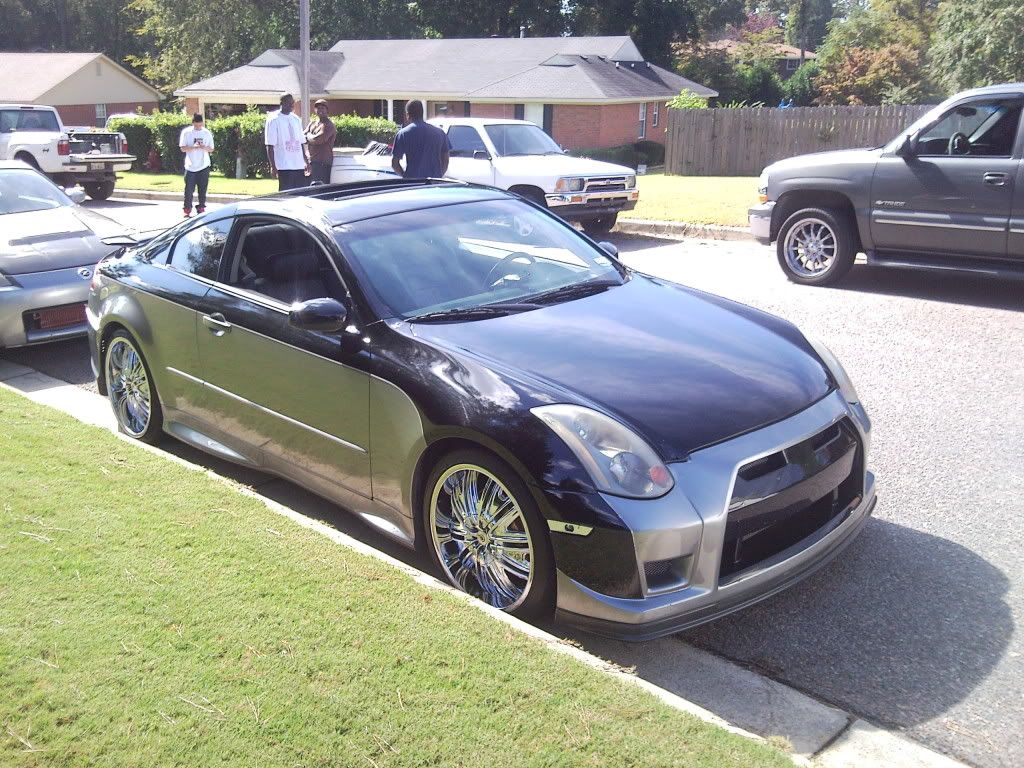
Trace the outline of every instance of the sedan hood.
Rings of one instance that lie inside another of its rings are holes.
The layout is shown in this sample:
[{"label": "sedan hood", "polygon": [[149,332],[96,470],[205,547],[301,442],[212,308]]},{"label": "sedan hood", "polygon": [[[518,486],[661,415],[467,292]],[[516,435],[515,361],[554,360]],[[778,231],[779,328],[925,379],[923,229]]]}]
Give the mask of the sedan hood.
[{"label": "sedan hood", "polygon": [[55,270],[78,266],[93,266],[115,248],[102,243],[100,238],[124,234],[125,227],[104,216],[77,206],[66,206],[54,209],[4,215],[0,216],[0,272],[14,275]]},{"label": "sedan hood", "polygon": [[455,353],[472,356],[505,375],[535,381],[540,402],[575,402],[603,409],[644,436],[666,461],[681,460],[693,451],[767,425],[797,413],[825,396],[832,387],[829,375],[799,331],[788,322],[723,299],[638,274],[626,284],[600,294],[510,316],[472,322],[410,325],[413,335]]},{"label": "sedan hood", "polygon": [[579,176],[632,175],[637,173],[631,168],[593,159],[560,154],[543,155],[508,156],[495,158],[494,163],[504,174],[518,176],[534,176],[540,178],[550,178]]}]

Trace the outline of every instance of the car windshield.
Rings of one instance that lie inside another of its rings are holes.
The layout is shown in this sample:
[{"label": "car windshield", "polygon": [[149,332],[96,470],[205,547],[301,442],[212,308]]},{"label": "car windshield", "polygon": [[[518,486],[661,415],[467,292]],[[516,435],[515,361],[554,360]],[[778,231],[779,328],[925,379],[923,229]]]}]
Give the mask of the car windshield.
[{"label": "car windshield", "polygon": [[564,154],[562,150],[555,141],[536,125],[528,124],[491,124],[484,127],[499,156],[526,155]]},{"label": "car windshield", "polygon": [[43,176],[33,170],[12,168],[14,169],[0,169],[0,215],[52,209],[74,204],[64,192]]},{"label": "car windshield", "polygon": [[483,315],[488,310],[517,311],[537,307],[532,302],[549,303],[622,284],[627,274],[618,264],[568,226],[520,201],[504,199],[465,203],[403,212],[338,226],[336,230],[340,246],[356,270],[380,316],[409,319],[438,313]]}]

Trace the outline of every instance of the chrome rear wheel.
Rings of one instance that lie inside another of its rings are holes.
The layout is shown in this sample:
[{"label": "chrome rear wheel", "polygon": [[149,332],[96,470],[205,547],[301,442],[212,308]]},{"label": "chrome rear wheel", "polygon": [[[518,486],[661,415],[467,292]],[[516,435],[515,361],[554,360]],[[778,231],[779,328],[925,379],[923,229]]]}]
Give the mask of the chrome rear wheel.
[{"label": "chrome rear wheel", "polygon": [[509,489],[494,473],[483,467],[472,463],[458,463],[449,467],[437,477],[430,496],[428,526],[434,553],[446,576],[453,585],[501,610],[514,611],[525,603],[534,587],[536,569],[536,547],[524,509]]}]

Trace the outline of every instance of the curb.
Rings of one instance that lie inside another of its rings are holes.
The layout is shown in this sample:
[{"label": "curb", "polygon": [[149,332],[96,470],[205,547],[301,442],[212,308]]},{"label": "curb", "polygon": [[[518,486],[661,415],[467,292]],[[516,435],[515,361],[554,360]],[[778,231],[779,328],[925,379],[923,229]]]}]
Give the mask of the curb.
[{"label": "curb", "polygon": [[[206,475],[264,503],[272,511],[325,536],[337,544],[376,559],[398,569],[426,588],[444,591],[551,649],[626,683],[641,688],[673,708],[745,738],[768,743],[785,742],[793,764],[818,768],[967,768],[966,765],[893,732],[886,731],[770,679],[671,637],[647,643],[633,644],[582,635],[579,640],[564,639],[481,602],[430,575],[355,538],[204,467],[152,446],[132,440],[119,432],[106,397],[0,358],[0,387],[60,411],[84,423],[105,428],[132,445]],[[652,656],[672,659],[671,673],[655,675],[657,682],[638,676]],[[678,678],[687,678],[690,690],[699,694],[704,707],[656,684],[678,684]],[[605,659],[581,647],[581,641],[600,652]]]},{"label": "curb", "polygon": [[754,238],[748,229],[740,227],[694,224],[692,223],[634,219],[620,219],[615,230],[627,234],[633,234],[672,239],[689,238],[735,241],[748,241],[753,242]]},{"label": "curb", "polygon": [[[615,230],[625,234],[634,234],[671,239],[692,238],[739,241],[755,241],[750,232],[746,228],[715,225],[705,225],[681,222],[633,219],[620,219]],[[149,190],[116,189],[114,195],[114,199],[165,201],[180,201],[182,192],[170,192]],[[253,197],[246,195],[223,194],[207,194],[207,202],[225,204],[239,201]]]}]

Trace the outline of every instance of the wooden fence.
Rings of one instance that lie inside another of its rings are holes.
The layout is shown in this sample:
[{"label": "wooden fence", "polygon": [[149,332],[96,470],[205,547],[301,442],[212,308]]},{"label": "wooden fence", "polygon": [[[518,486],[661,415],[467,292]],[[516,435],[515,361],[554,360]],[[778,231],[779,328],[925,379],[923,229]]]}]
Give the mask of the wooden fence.
[{"label": "wooden fence", "polygon": [[878,146],[886,143],[926,112],[930,106],[894,106],[843,107],[706,109],[668,110],[665,165],[667,173],[697,176],[757,176],[766,165],[778,160],[805,153],[848,148]]}]

